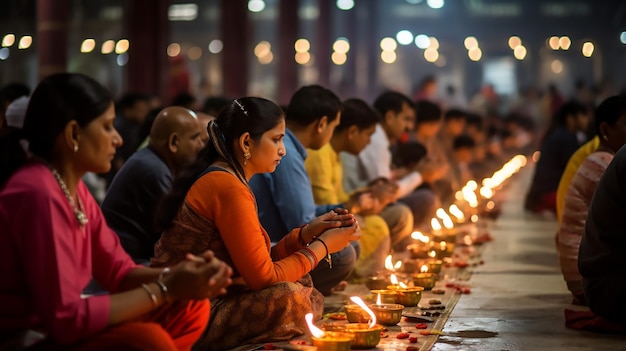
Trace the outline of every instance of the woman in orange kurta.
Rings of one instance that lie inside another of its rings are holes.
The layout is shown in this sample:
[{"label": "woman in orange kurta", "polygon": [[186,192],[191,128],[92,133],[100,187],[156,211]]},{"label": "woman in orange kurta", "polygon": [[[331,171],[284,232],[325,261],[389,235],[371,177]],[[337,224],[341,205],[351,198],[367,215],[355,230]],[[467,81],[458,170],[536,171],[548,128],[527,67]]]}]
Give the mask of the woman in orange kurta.
[{"label": "woman in orange kurta", "polygon": [[359,236],[358,225],[350,213],[337,214],[332,211],[312,221],[309,225],[294,229],[272,248],[268,235],[259,222],[254,196],[248,186],[248,181],[255,173],[273,172],[285,152],[282,140],[285,133],[285,123],[282,110],[272,102],[259,98],[243,98],[233,101],[208,127],[210,142],[200,153],[196,161],[185,169],[175,181],[172,190],[163,201],[158,216],[164,234],[156,245],[153,266],[165,266],[175,264],[184,258],[184,253],[212,249],[216,256],[233,267],[233,285],[225,297],[212,300],[212,320],[196,347],[203,350],[224,349],[244,344],[288,339],[305,331],[304,314],[312,310],[320,315],[323,307],[323,297],[313,288],[307,273],[315,267],[320,259],[327,259],[330,253],[340,251]]}]

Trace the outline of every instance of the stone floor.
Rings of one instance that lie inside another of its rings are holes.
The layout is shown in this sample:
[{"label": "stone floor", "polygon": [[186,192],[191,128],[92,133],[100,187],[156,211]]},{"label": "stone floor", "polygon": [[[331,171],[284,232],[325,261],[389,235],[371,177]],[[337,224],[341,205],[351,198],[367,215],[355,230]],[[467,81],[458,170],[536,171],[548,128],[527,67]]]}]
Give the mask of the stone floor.
[{"label": "stone floor", "polygon": [[559,270],[554,241],[556,230],[555,220],[526,214],[522,209],[524,194],[533,169],[528,168],[523,170],[512,180],[502,216],[491,227],[490,233],[494,237],[494,241],[485,246],[482,256],[486,264],[474,268],[471,280],[472,294],[462,295],[444,327],[445,335],[439,337],[432,350],[438,351],[459,350],[616,350],[626,349],[626,336],[617,336],[575,331],[564,327],[563,308],[580,309],[570,305],[570,297]]}]

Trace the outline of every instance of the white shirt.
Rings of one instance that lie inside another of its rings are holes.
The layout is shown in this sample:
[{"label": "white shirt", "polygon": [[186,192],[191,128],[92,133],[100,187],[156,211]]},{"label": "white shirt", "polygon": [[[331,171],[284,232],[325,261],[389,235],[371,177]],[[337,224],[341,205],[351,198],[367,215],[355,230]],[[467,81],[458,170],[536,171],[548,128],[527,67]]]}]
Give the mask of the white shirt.
[{"label": "white shirt", "polygon": [[[371,142],[357,157],[351,156],[356,162],[342,152],[342,162],[344,169],[344,186],[347,193],[365,185],[369,182],[377,178],[383,177],[388,179],[392,178],[391,164],[392,162],[392,154],[390,150],[390,142],[382,126],[378,123],[375,131],[371,138]],[[398,192],[398,197],[404,197],[410,193],[424,181],[420,173],[413,171],[397,181],[399,187]]]}]

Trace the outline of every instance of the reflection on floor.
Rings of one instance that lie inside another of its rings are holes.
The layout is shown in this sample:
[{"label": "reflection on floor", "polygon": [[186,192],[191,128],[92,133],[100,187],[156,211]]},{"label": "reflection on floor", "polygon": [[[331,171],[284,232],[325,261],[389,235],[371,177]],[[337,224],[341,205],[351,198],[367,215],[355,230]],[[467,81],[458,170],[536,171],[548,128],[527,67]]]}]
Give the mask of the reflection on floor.
[{"label": "reflection on floor", "polygon": [[512,182],[502,216],[491,226],[491,233],[495,240],[486,246],[482,254],[485,264],[474,268],[471,279],[472,293],[461,297],[444,328],[445,336],[440,336],[432,349],[436,351],[461,350],[611,350],[626,349],[626,336],[609,335],[575,331],[564,327],[563,308],[582,309],[570,304],[571,298],[560,273],[555,246],[555,236],[557,228],[555,220],[527,214],[522,209],[524,195],[532,171],[530,167],[521,172]]}]

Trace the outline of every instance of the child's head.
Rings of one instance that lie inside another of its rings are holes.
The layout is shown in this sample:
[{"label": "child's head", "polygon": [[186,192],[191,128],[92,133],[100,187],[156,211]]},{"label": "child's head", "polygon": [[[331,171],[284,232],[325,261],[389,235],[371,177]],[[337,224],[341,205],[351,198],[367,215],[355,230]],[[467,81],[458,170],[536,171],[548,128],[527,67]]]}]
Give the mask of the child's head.
[{"label": "child's head", "polygon": [[453,150],[454,158],[456,163],[471,163],[473,160],[474,151],[476,144],[473,138],[468,135],[463,134],[458,136],[454,139],[453,146]]},{"label": "child's head", "polygon": [[363,100],[359,99],[347,99],[342,104],[341,121],[334,131],[333,138],[339,137],[345,142],[345,151],[352,154],[357,155],[369,144],[371,136],[375,131],[376,125],[380,120],[379,114]]},{"label": "child's head", "polygon": [[394,166],[401,168],[413,168],[422,158],[426,156],[427,152],[426,148],[418,142],[409,142],[405,143],[399,144],[393,155],[393,162]]},{"label": "child's head", "polygon": [[464,111],[456,109],[451,109],[446,112],[444,118],[444,124],[443,128],[446,134],[455,137],[460,135],[464,132],[467,116],[467,115]]},{"label": "child's head", "polygon": [[419,140],[423,138],[431,138],[437,135],[441,127],[442,121],[442,109],[436,104],[427,100],[421,100],[416,103],[416,125],[415,132],[418,139]]}]

